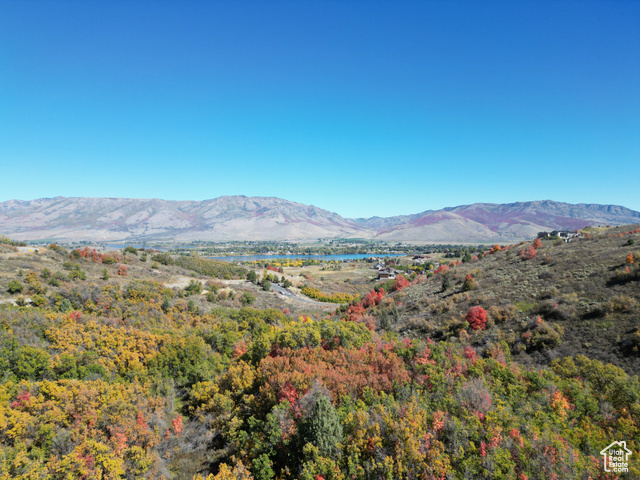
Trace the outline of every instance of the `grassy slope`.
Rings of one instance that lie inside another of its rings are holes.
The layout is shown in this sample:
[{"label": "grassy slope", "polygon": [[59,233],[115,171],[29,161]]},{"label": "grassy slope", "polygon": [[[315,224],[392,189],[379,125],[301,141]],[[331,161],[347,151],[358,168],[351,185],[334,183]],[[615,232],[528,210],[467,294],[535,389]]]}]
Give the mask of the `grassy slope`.
[{"label": "grassy slope", "polygon": [[[638,262],[629,266],[624,260],[630,251],[640,258],[640,234],[618,235],[636,229],[636,226],[591,230],[590,238],[582,237],[570,243],[554,244],[552,240],[543,241],[535,259],[522,260],[517,251],[528,246],[530,242],[490,255],[479,261],[459,265],[450,271],[452,288],[442,293],[442,275],[437,275],[428,282],[408,287],[401,294],[400,320],[393,328],[408,336],[467,339],[461,330],[469,327],[463,319],[471,306],[480,305],[489,312],[489,329],[471,334],[471,341],[478,346],[486,345],[490,340],[501,339],[506,340],[519,362],[545,364],[554,358],[580,354],[623,367],[631,374],[640,373],[640,354],[637,350],[640,306],[640,274]],[[542,329],[550,337],[559,336],[559,340],[539,341],[537,347],[522,337],[527,332],[540,335]],[[463,293],[463,280],[469,272],[476,279],[477,289]],[[543,323],[536,322],[539,315]],[[628,245],[630,239],[636,243]]]},{"label": "grassy slope", "polygon": [[[244,281],[246,271],[229,263],[197,257],[174,257],[169,265],[152,261],[153,253],[148,254],[146,262],[142,261],[142,251],[137,255],[128,253],[123,257],[123,250],[104,252],[110,255],[118,255],[120,261],[112,264],[95,263],[90,259],[81,258],[71,261],[67,248],[57,251],[46,248],[40,248],[38,253],[28,252],[18,252],[16,248],[6,245],[0,245],[0,303],[15,302],[20,296],[28,301],[34,294],[27,287],[26,277],[31,272],[35,273],[44,288],[46,287],[47,307],[55,307],[55,303],[60,301],[61,296],[66,298],[91,296],[93,292],[107,285],[117,286],[124,288],[134,280],[147,280],[159,283],[173,289],[177,298],[174,302],[192,300],[201,312],[206,312],[219,307],[238,308],[242,306],[241,297],[246,291],[256,298],[253,306],[257,308],[268,308],[287,309],[296,314],[315,315],[319,310],[311,305],[287,300],[272,292],[264,292],[260,287]],[[201,283],[205,286],[200,294],[179,299],[184,296],[184,289],[192,279]],[[66,263],[75,266],[85,273],[86,280],[68,278],[70,271],[62,267]],[[56,287],[40,276],[43,269],[48,269],[53,275],[60,274],[62,279]],[[7,290],[9,283],[13,280],[19,281],[25,287],[22,294],[11,295]],[[207,301],[208,283],[216,286],[219,293],[215,299]],[[118,275],[118,269],[123,263],[127,268],[127,276]],[[103,280],[103,273],[106,268],[109,276],[108,280]],[[79,304],[74,308],[82,308]]]}]

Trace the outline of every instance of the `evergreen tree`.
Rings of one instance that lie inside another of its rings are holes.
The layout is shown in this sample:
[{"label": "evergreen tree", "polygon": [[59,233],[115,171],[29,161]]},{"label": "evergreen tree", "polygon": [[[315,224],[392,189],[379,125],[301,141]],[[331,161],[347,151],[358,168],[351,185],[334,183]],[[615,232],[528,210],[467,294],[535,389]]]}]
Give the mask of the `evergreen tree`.
[{"label": "evergreen tree", "polygon": [[252,283],[257,284],[258,280],[256,272],[253,270],[249,270],[246,277],[248,278],[246,279],[252,282]]},{"label": "evergreen tree", "polygon": [[471,274],[467,274],[464,281],[462,290],[466,292],[467,291],[473,290],[477,288],[477,284],[475,280],[472,276]]},{"label": "evergreen tree", "polygon": [[69,311],[73,308],[71,303],[68,299],[64,298],[60,303],[59,306],[59,310],[64,313]]},{"label": "evergreen tree", "polygon": [[451,285],[450,280],[449,274],[448,272],[444,274],[442,284],[442,291],[444,292],[449,289]]},{"label": "evergreen tree", "polygon": [[391,329],[391,323],[389,319],[389,316],[386,309],[382,309],[379,316],[380,324],[381,328],[386,331],[390,331]]},{"label": "evergreen tree", "polygon": [[195,304],[193,300],[189,300],[187,303],[187,311],[190,313],[195,313],[197,310]]},{"label": "evergreen tree", "polygon": [[336,411],[328,395],[323,392],[319,392],[308,417],[301,422],[300,430],[302,442],[302,446],[310,443],[317,447],[321,455],[327,457],[332,457],[336,450],[336,444],[340,442],[343,434],[341,425]]},{"label": "evergreen tree", "polygon": [[161,306],[162,311],[166,314],[172,307],[172,305],[169,299],[167,298],[165,298]]}]

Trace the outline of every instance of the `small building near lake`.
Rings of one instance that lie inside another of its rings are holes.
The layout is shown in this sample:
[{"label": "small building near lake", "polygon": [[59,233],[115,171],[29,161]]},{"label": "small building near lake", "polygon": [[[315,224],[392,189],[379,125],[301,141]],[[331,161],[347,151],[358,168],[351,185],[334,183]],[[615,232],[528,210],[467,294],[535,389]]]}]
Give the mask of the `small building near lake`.
[{"label": "small building near lake", "polygon": [[386,268],[381,270],[378,272],[378,279],[395,279],[395,278],[398,273],[396,270],[390,268]]}]

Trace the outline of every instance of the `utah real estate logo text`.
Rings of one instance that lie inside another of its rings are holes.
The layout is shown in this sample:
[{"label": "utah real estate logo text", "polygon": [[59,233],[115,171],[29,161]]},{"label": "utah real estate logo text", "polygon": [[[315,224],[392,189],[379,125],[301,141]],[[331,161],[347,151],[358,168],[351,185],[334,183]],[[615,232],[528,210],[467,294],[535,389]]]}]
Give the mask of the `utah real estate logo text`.
[{"label": "utah real estate logo text", "polygon": [[629,472],[629,457],[632,453],[626,446],[626,441],[615,441],[603,449],[600,453],[603,456],[604,468],[605,472],[621,473]]}]

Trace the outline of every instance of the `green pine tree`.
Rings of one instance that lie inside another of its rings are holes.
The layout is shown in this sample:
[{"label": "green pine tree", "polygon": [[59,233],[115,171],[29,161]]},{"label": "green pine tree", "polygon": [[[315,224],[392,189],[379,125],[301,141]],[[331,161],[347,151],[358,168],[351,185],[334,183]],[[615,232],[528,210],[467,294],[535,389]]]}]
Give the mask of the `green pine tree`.
[{"label": "green pine tree", "polygon": [[336,450],[336,444],[340,442],[343,434],[341,425],[336,411],[331,402],[330,398],[324,393],[320,393],[317,398],[311,410],[309,417],[303,421],[301,426],[302,444],[312,443],[317,448],[322,456],[332,457]]},{"label": "green pine tree", "polygon": [[448,272],[444,274],[442,284],[442,291],[444,292],[450,288],[451,284],[449,274]]}]

